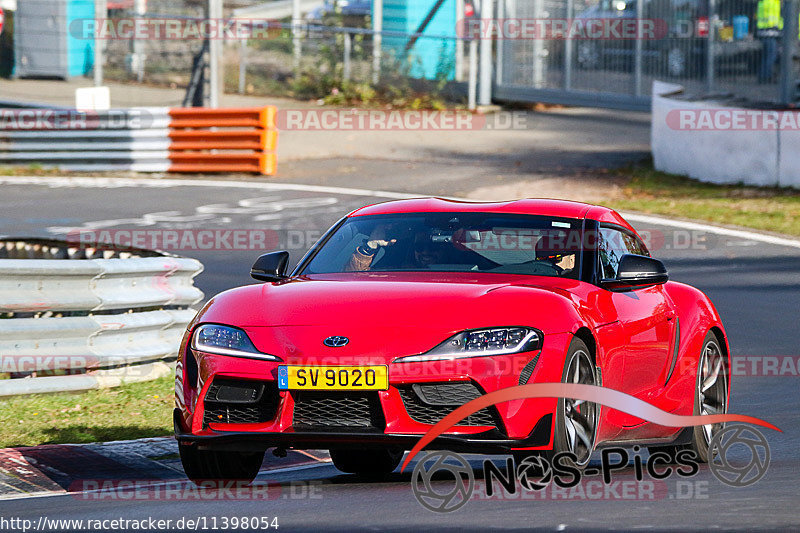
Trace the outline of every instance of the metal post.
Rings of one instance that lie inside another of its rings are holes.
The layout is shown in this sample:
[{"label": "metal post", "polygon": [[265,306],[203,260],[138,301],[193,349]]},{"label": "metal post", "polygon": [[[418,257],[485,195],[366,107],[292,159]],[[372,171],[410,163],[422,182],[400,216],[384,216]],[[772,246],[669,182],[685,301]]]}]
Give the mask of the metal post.
[{"label": "metal post", "polygon": [[374,32],[373,37],[372,76],[372,81],[373,85],[378,84],[380,77],[381,64],[382,42],[383,20],[383,0],[373,0],[372,24]]},{"label": "metal post", "polygon": [[[143,81],[145,72],[145,65],[144,42],[140,39],[133,39],[133,56],[132,60],[133,64],[133,69],[136,75],[138,83]],[[146,0],[135,0],[134,7],[135,17],[138,19],[142,18],[146,12]]]},{"label": "metal post", "polygon": [[[93,59],[94,63],[94,85],[98,87],[103,85],[104,49],[104,41],[95,37],[94,46],[94,55]],[[96,0],[95,5],[95,13],[96,23],[103,21],[107,18],[107,5],[106,0]]]},{"label": "metal post", "polygon": [[301,45],[301,26],[302,22],[301,17],[301,9],[300,0],[293,0],[292,7],[292,24],[293,46],[293,70],[296,76],[299,72],[302,54]]},{"label": "metal post", "polygon": [[[497,43],[495,54],[496,54],[494,65],[495,65],[495,84],[498,85],[502,84],[504,66],[503,61],[503,56],[506,43],[505,39],[501,38]],[[507,10],[506,5],[507,0],[498,0],[497,9],[497,19],[501,21],[505,19]]]},{"label": "metal post", "polygon": [[[573,46],[573,39],[569,37],[565,40],[564,47],[564,90],[570,90],[572,86],[572,68]],[[567,20],[571,22],[574,17],[574,0],[567,0]]]},{"label": "metal post", "polygon": [[344,46],[343,69],[343,81],[349,81],[351,76],[351,60],[352,42],[352,38],[351,34],[346,32],[344,35]]},{"label": "metal post", "polygon": [[643,15],[644,11],[643,7],[644,3],[643,0],[636,0],[637,35],[635,41],[634,84],[634,95],[639,96],[642,94],[642,71],[643,49],[643,41],[641,35],[642,31]]},{"label": "metal post", "polygon": [[472,110],[476,109],[476,103],[478,63],[478,44],[477,40],[473,39],[469,41],[469,61],[468,84],[468,108]]},{"label": "metal post", "polygon": [[[716,47],[715,43],[716,39],[716,29],[719,18],[717,11],[717,5],[716,0],[709,0],[709,25],[707,39],[706,68],[706,92],[709,94],[713,93],[715,88],[715,69]],[[686,57],[691,57],[689,53]]]},{"label": "metal post", "polygon": [[457,39],[455,42],[455,81],[459,82],[463,80],[464,56],[464,42],[463,38],[466,27],[464,19],[464,0],[455,0],[456,11],[455,16],[457,26],[456,33]]},{"label": "metal post", "polygon": [[[215,108],[219,107],[222,90],[221,78],[222,72],[222,43],[219,32],[211,32],[216,34],[211,36],[209,43],[209,107]],[[222,0],[208,0],[208,27],[213,28],[220,23],[222,16]]]},{"label": "metal post", "polygon": [[[543,85],[544,79],[544,43],[542,38],[535,38],[532,45],[533,51],[533,74],[532,84],[534,88],[539,88]],[[533,18],[538,20],[543,18],[543,4],[542,0],[533,0]]]},{"label": "metal post", "polygon": [[[489,36],[480,34],[480,77],[479,94],[478,98],[480,105],[491,105],[492,79],[492,41]],[[480,16],[485,19],[491,19],[493,16],[493,0],[482,0],[481,5]]]},{"label": "metal post", "polygon": [[245,94],[246,90],[246,80],[247,58],[247,37],[243,35],[240,38],[239,67],[239,85],[238,90],[239,94]]},{"label": "metal post", "polygon": [[782,40],[783,53],[780,60],[780,71],[779,104],[786,106],[794,102],[797,97],[797,85],[798,78],[797,74],[794,70],[794,57],[798,50],[798,15],[800,12],[800,7],[797,0],[788,0],[783,2],[782,14],[784,21],[784,26]]}]

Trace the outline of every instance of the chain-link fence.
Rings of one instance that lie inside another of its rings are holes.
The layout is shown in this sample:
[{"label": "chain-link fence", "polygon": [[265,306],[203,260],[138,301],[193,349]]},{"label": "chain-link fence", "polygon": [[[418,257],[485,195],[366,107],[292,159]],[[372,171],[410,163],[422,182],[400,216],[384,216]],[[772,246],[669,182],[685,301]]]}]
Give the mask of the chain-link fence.
[{"label": "chain-link fence", "polygon": [[[225,91],[251,95],[287,96],[302,98],[326,98],[332,102],[367,101],[376,97],[403,105],[429,106],[440,100],[465,100],[465,91],[451,82],[465,78],[468,65],[455,62],[456,36],[407,33],[384,31],[376,38],[368,15],[354,17],[335,12],[324,13],[322,19],[313,18],[320,12],[310,14],[297,25],[292,25],[290,17],[279,20],[236,18],[232,12],[225,12],[225,23],[230,31],[215,34],[223,43],[222,61]],[[203,2],[148,0],[146,13],[137,13],[130,9],[113,9],[108,12],[110,34],[102,42],[105,47],[104,78],[117,81],[133,81],[184,88],[191,83],[193,71],[202,66],[204,39],[171,38],[165,21],[177,23],[178,35],[185,37],[192,25],[202,24],[205,16]],[[120,38],[122,21],[146,19],[148,28],[159,27],[164,38],[154,39]]]},{"label": "chain-link fence", "polygon": [[[550,91],[561,91],[563,103],[569,103],[569,93],[603,93],[621,103],[638,101],[646,104],[653,80],[671,81],[682,84],[688,92],[698,96],[726,94],[751,101],[777,103],[783,99],[780,85],[783,67],[791,85],[799,78],[796,58],[797,38],[787,48],[782,38],[786,31],[797,31],[781,20],[781,0],[498,0],[498,20],[547,21],[546,30],[526,39],[503,35],[498,47],[499,62],[496,78],[501,93],[510,88],[517,97],[527,95],[534,100]],[[776,6],[778,17],[769,22],[764,15],[766,3]],[[796,1],[791,0],[792,12],[797,16]],[[787,54],[792,61],[779,62]],[[566,28],[561,35],[553,28]],[[573,38],[561,38],[568,33]]]},{"label": "chain-link fence", "polygon": [[[322,98],[334,103],[355,103],[376,99],[406,105],[435,106],[439,100],[466,101],[468,78],[474,91],[478,67],[476,39],[492,40],[494,95],[501,100],[624,107],[646,109],[653,80],[678,82],[690,93],[699,96],[726,94],[756,102],[788,103],[797,99],[798,0],[482,0],[431,0],[431,11],[447,12],[449,23],[418,33],[406,31],[373,30],[375,2],[352,0],[347,5],[330,0],[299,18],[244,18],[229,8],[222,14],[226,25],[232,21],[251,32],[211,32],[222,41],[224,90],[240,94]],[[198,84],[198,71],[208,80],[209,73],[202,68],[206,43],[201,32],[187,31],[205,21],[208,0],[108,1],[105,33],[95,41],[98,26],[70,23],[69,34],[104,48],[104,79],[185,88]],[[147,20],[147,32],[127,31],[133,21]],[[535,30],[526,34],[508,30],[526,25]],[[470,21],[478,21],[479,32],[467,31]]]},{"label": "chain-link fence", "polygon": [[190,79],[195,58],[203,48],[204,41],[200,39],[173,39],[169,38],[155,39],[136,39],[134,31],[129,39],[125,37],[123,22],[143,17],[159,20],[174,20],[178,21],[201,20],[205,17],[205,1],[148,0],[146,4],[147,10],[143,13],[138,13],[133,9],[133,5],[123,9],[108,8],[109,27],[105,38],[99,41],[104,48],[104,78],[115,81],[135,81],[174,87],[186,87]]},{"label": "chain-link fence", "polygon": [[[382,32],[378,46],[375,32],[367,28],[333,26],[314,24],[302,26],[296,33],[288,22],[275,27],[273,39],[241,39],[237,46],[229,46],[226,52],[226,90],[246,94],[288,94],[301,98],[314,98],[325,97],[333,101],[344,101],[353,97],[363,101],[380,92],[383,99],[405,100],[419,98],[424,94],[458,99],[459,92],[449,83],[456,78],[454,54],[456,38],[441,36],[398,34],[391,32]],[[425,56],[407,48],[408,41],[416,36],[417,43],[424,42]]]}]

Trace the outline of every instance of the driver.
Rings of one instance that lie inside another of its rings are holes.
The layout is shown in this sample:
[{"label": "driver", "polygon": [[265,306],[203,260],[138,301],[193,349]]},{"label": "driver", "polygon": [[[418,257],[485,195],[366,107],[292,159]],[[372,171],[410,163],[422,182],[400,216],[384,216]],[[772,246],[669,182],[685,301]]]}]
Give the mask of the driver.
[{"label": "driver", "polygon": [[536,244],[536,260],[554,268],[557,272],[559,276],[563,275],[575,268],[575,262],[576,254],[568,240],[569,235],[566,232],[562,233],[547,233],[542,236]]}]

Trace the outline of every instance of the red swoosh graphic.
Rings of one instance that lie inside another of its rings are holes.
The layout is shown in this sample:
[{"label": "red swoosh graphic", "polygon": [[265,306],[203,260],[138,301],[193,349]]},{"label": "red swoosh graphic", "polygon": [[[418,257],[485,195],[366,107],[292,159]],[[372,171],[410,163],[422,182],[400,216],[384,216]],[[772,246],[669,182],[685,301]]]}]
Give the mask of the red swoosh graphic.
[{"label": "red swoosh graphic", "polygon": [[443,418],[429,430],[412,449],[403,463],[401,471],[405,469],[413,457],[434,439],[466,417],[485,407],[508,401],[531,398],[568,398],[582,400],[603,405],[665,427],[684,427],[729,422],[744,422],[769,428],[782,432],[779,428],[761,419],[745,415],[728,414],[683,416],[669,413],[631,395],[611,389],[592,385],[565,383],[538,383],[511,387],[489,393],[464,404]]}]

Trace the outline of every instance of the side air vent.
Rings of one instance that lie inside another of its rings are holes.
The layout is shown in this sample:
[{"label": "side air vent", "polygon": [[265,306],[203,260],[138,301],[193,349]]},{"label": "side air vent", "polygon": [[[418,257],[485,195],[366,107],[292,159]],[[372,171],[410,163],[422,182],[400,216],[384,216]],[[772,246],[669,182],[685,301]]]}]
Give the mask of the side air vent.
[{"label": "side air vent", "polygon": [[520,374],[519,381],[519,385],[523,385],[527,384],[534,370],[539,358],[541,352],[538,352],[532,360],[528,362],[522,370]]}]

